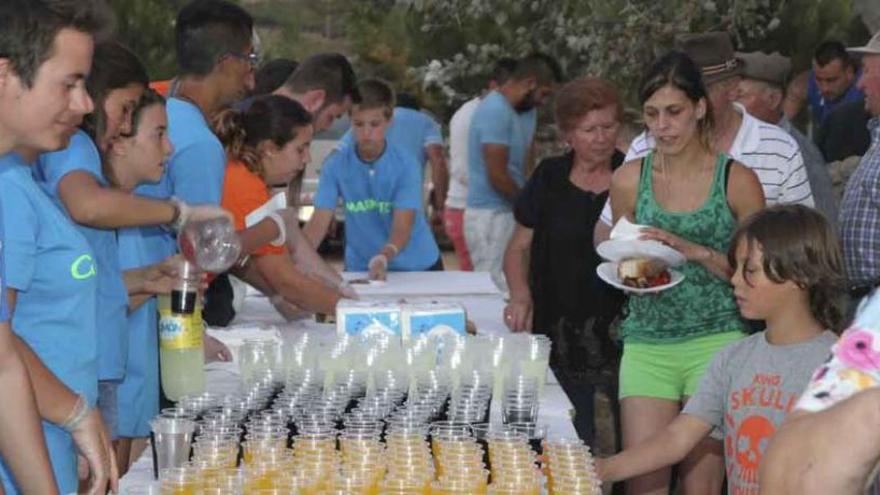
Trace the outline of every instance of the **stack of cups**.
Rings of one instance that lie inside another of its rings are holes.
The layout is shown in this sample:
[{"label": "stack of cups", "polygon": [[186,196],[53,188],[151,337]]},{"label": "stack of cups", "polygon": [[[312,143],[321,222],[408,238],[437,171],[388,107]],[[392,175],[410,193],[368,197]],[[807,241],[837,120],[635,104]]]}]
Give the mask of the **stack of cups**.
[{"label": "stack of cups", "polygon": [[537,379],[523,375],[517,375],[509,378],[505,383],[502,400],[502,420],[504,424],[513,423],[527,423],[536,424],[538,416],[539,392]]},{"label": "stack of cups", "polygon": [[155,472],[160,473],[168,469],[183,468],[189,459],[192,442],[196,428],[196,423],[193,416],[188,416],[175,410],[173,415],[169,413],[162,414],[151,421],[152,441],[155,457]]},{"label": "stack of cups", "polygon": [[579,440],[560,441],[548,442],[545,449],[546,468],[548,491],[549,495],[601,495],[601,483],[597,475],[590,449]]},{"label": "stack of cups", "polygon": [[386,437],[386,458],[387,472],[379,493],[393,495],[422,495],[426,493],[430,493],[431,483],[434,477],[434,467],[429,446],[426,441],[426,427],[398,427],[390,430]]},{"label": "stack of cups", "polygon": [[467,375],[461,377],[459,386],[451,396],[448,414],[450,420],[472,423],[487,422],[492,391],[492,378],[490,373],[475,370]]},{"label": "stack of cups", "polygon": [[339,456],[336,448],[337,444],[336,431],[328,426],[315,425],[301,425],[299,433],[293,440],[293,476],[302,482],[304,491],[315,493],[332,488],[331,483],[339,469]]},{"label": "stack of cups", "polygon": [[337,488],[344,488],[353,493],[377,493],[381,482],[385,474],[384,448],[380,441],[381,425],[377,420],[372,427],[351,425],[347,424],[339,438],[341,461],[341,474]]},{"label": "stack of cups", "polygon": [[488,431],[488,445],[492,479],[490,493],[512,493],[526,495],[539,495],[542,484],[542,476],[537,466],[537,458],[535,452],[529,447],[527,434],[507,428]]},{"label": "stack of cups", "polygon": [[485,493],[488,482],[489,473],[483,462],[483,451],[478,443],[474,439],[472,430],[469,424],[450,421],[442,421],[431,424],[431,435],[436,475],[436,480],[432,485],[432,493],[443,494]]}]

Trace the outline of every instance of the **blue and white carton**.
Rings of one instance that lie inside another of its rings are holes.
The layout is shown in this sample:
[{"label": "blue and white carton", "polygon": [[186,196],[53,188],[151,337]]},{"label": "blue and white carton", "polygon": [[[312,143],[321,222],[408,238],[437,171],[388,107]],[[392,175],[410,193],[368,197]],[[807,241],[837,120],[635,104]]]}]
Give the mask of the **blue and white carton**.
[{"label": "blue and white carton", "polygon": [[435,338],[440,338],[453,334],[466,335],[466,316],[464,308],[460,304],[448,303],[429,303],[412,303],[403,305],[402,318],[402,336],[404,340],[422,337]]},{"label": "blue and white carton", "polygon": [[380,335],[400,336],[402,332],[402,310],[401,305],[390,301],[364,301],[343,299],[338,302],[336,311],[337,333],[342,334],[367,336]]}]

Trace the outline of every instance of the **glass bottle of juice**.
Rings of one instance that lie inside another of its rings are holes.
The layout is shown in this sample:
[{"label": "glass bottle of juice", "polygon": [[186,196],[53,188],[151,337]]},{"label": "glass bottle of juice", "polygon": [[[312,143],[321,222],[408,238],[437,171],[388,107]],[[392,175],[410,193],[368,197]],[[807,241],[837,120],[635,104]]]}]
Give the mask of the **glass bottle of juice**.
[{"label": "glass bottle of juice", "polygon": [[170,295],[163,295],[158,297],[160,364],[162,385],[167,398],[176,401],[186,395],[203,393],[205,388],[203,337],[204,330],[198,291],[201,276],[193,264],[183,261],[180,265],[177,284]]}]

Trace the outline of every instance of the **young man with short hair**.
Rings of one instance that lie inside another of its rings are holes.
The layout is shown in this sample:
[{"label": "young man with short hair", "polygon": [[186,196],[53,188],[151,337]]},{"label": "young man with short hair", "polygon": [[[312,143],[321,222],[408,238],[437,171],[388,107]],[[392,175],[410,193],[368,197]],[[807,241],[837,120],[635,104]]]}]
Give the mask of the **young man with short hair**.
[{"label": "young man with short hair", "polygon": [[[38,296],[46,290],[67,290],[44,278],[50,259],[35,257],[53,247],[72,252],[83,247],[84,241],[32,180],[30,166],[39,153],[64,148],[83,117],[93,109],[83,81],[90,68],[95,35],[106,27],[103,4],[90,0],[5,0],[0,9],[0,108],[0,189],[0,218],[6,227],[2,244],[2,283],[7,285],[0,294],[0,390],[6,400],[0,419],[0,481],[6,493],[68,493],[77,491],[77,451],[88,460],[91,480],[90,493],[104,493],[108,479],[116,492],[116,467],[100,416],[93,406],[97,390],[95,323],[86,307],[82,318],[66,312],[72,310]],[[90,294],[89,270],[79,271],[86,263],[75,263],[69,267],[73,279],[68,289],[82,293],[86,304]],[[39,413],[46,421],[40,434],[31,385]],[[69,339],[52,339],[51,332],[61,330]],[[44,433],[48,444],[48,458],[42,442]],[[9,331],[9,316],[16,336]]]},{"label": "young man with short hair", "polygon": [[316,248],[322,241],[333,218],[337,202],[341,197],[345,208],[346,251],[345,256],[346,269],[352,271],[368,271],[373,279],[384,279],[388,271],[415,271],[442,270],[443,266],[438,247],[423,215],[420,176],[413,157],[393,145],[385,137],[394,109],[394,92],[386,82],[374,79],[362,81],[358,86],[361,100],[353,106],[351,112],[355,143],[336,150],[329,156],[322,167],[318,190],[315,199],[315,212],[304,229],[304,234]]},{"label": "young man with short hair", "polygon": [[505,56],[498,60],[492,72],[489,76],[485,90],[459,107],[453,115],[449,123],[449,161],[450,175],[449,186],[444,209],[444,222],[446,233],[453,245],[461,270],[472,271],[473,267],[464,236],[464,212],[467,200],[468,154],[468,141],[470,125],[474,112],[485,95],[505,83],[515,68],[516,60]]},{"label": "young man with short hair", "polygon": [[469,178],[467,202],[464,218],[465,236],[475,271],[489,271],[495,283],[503,291],[508,290],[502,270],[503,255],[514,229],[512,206],[525,181],[536,125],[536,109],[548,101],[562,79],[562,73],[558,62],[547,55],[536,53],[519,60],[510,78],[496,90],[489,93],[480,103],[471,120],[468,142],[468,172]]},{"label": "young man with short hair", "polygon": [[805,103],[809,105],[813,124],[817,130],[822,127],[830,113],[841,104],[862,99],[864,94],[855,86],[860,73],[856,62],[850,57],[844,44],[835,40],[826,40],[815,49],[811,70],[800,74],[792,80],[786,93],[786,98],[783,108],[787,118],[793,118],[798,114]]},{"label": "young man with short hair", "polygon": [[354,102],[358,101],[357,81],[351,64],[345,56],[337,53],[321,53],[306,58],[280,88],[276,89],[273,94],[284,96],[297,101],[314,116],[315,131],[320,132],[329,128],[337,118],[348,112]]}]

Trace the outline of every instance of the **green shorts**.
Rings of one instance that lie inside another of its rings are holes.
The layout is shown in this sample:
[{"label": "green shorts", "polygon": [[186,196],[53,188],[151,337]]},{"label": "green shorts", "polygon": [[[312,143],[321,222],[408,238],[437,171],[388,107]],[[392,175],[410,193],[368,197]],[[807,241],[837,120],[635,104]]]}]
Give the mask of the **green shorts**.
[{"label": "green shorts", "polygon": [[745,337],[744,333],[738,331],[715,334],[667,344],[647,343],[625,343],[619,374],[619,397],[643,396],[680,401],[683,397],[693,395],[709,363],[718,350]]}]

